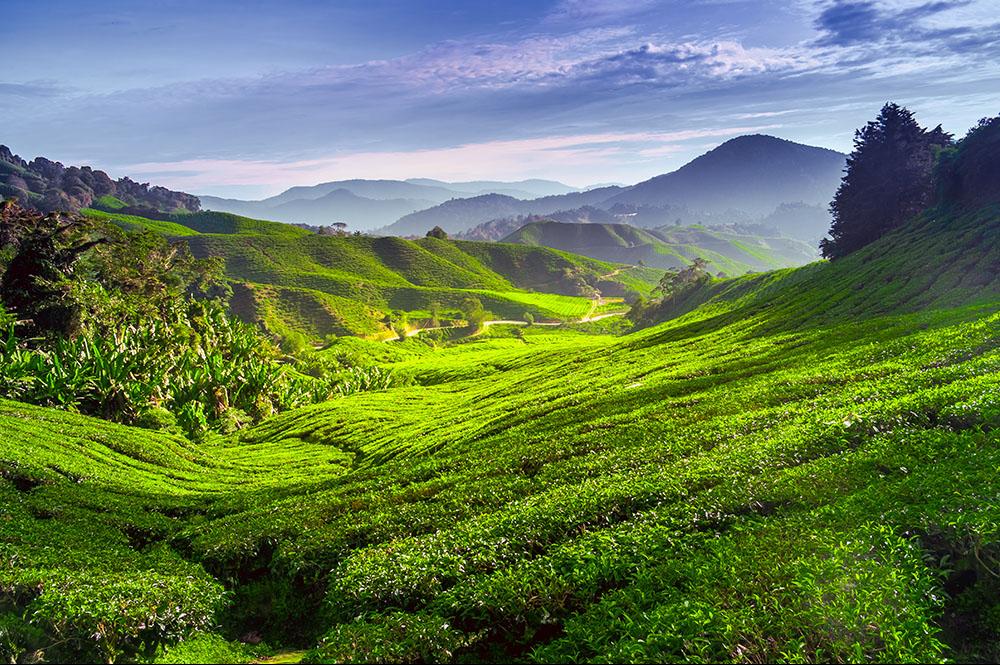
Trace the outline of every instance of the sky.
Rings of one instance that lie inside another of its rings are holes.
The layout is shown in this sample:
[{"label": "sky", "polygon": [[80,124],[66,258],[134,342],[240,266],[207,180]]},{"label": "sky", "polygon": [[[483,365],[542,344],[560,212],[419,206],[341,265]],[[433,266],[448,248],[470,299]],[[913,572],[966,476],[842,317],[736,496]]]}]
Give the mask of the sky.
[{"label": "sky", "polygon": [[446,180],[550,178],[576,186],[613,182],[632,183],[672,170],[731,137],[760,132],[848,152],[854,132],[890,100],[912,108],[923,125],[939,125],[959,136],[980,118],[1000,112],[1000,17],[995,0],[821,0],[692,0],[681,2],[578,0],[479,2],[472,0],[257,1],[0,0],[0,142],[27,159],[40,155],[194,193],[251,199],[275,194],[289,187],[339,179],[428,177]]}]

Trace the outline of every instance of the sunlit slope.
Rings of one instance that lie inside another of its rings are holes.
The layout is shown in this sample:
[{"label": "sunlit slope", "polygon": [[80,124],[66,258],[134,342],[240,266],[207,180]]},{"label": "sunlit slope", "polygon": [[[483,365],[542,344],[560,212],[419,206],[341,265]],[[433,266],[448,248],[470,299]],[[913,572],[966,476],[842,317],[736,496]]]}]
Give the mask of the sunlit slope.
[{"label": "sunlit slope", "polygon": [[235,636],[252,627],[271,639],[316,645],[310,660],[466,660],[611,661],[933,660],[943,656],[995,659],[997,637],[985,611],[1000,599],[990,562],[1000,557],[997,429],[1000,424],[1000,299],[996,270],[996,213],[930,216],[843,261],[712,285],[710,305],[623,338],[529,329],[522,340],[489,338],[439,351],[402,345],[395,371],[414,380],[411,386],[350,397],[288,413],[228,439],[196,445],[164,435],[6,402],[0,409],[3,469],[2,572],[5,603],[45,628],[83,637],[120,602],[133,618],[110,631],[127,637],[153,606],[169,614],[167,640],[189,627],[210,627],[224,581],[235,589],[231,605],[214,615]]},{"label": "sunlit slope", "polygon": [[763,314],[762,325],[768,328],[793,328],[799,325],[813,325],[974,303],[992,303],[1000,299],[1000,205],[973,211],[932,209],[890,235],[834,263],[819,262],[797,269],[782,270],[727,280],[719,280],[662,309],[664,317],[677,316],[697,306],[701,307],[703,321],[690,324],[695,328],[715,327]]},{"label": "sunlit slope", "polygon": [[817,259],[816,249],[800,241],[781,237],[763,237],[698,226],[643,229],[624,224],[566,223],[549,221],[526,224],[506,238],[505,242],[534,246],[544,246],[615,262],[631,264],[643,264],[660,269],[681,268],[700,257],[708,263],[711,272],[737,276],[747,272],[803,265]]},{"label": "sunlit slope", "polygon": [[202,234],[231,234],[260,235],[270,237],[295,238],[312,235],[310,231],[296,226],[282,223],[245,217],[233,214],[213,211],[205,211],[172,214],[156,213],[156,218],[149,218],[123,212],[120,207],[103,205],[99,208],[86,208],[80,211],[87,216],[113,220],[129,230],[149,230],[175,237]]},{"label": "sunlit slope", "polygon": [[341,474],[351,463],[352,455],[326,445],[281,443],[234,446],[223,442],[194,444],[180,437],[118,425],[61,411],[0,401],[0,619],[3,623],[4,657],[17,657],[19,642],[43,635],[48,658],[106,662],[164,642],[170,643],[193,630],[214,629],[227,596],[223,579],[216,579],[188,556],[177,537],[188,526],[259,503],[258,496],[280,497],[291,486],[299,493]]},{"label": "sunlit slope", "polygon": [[[220,256],[226,260],[227,272],[233,279],[258,284],[312,291],[359,303],[379,313],[369,319],[378,322],[390,310],[427,311],[435,304],[444,311],[456,311],[469,296],[479,299],[485,308],[501,318],[521,318],[525,311],[540,319],[556,320],[583,316],[589,311],[590,302],[578,288],[578,282],[565,280],[566,271],[597,283],[602,271],[613,272],[613,265],[581,266],[553,252],[553,260],[538,270],[531,286],[556,293],[529,293],[522,287],[527,280],[520,274],[495,271],[476,261],[475,257],[456,248],[450,241],[416,242],[390,237],[385,238],[312,236],[293,240],[284,240],[238,236],[201,236],[188,238],[195,256]],[[364,326],[351,325],[352,332],[365,333]]]}]

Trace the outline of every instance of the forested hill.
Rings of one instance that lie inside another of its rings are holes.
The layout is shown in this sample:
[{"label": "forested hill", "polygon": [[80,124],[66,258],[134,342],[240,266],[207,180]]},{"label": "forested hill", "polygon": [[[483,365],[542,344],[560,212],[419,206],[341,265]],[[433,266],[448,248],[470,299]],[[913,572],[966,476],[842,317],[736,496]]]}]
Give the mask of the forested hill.
[{"label": "forested hill", "polygon": [[103,171],[86,166],[67,166],[40,156],[29,162],[12,153],[6,146],[0,145],[0,198],[15,197],[21,204],[44,212],[59,211],[74,211],[90,206],[104,197],[123,205],[145,208],[160,212],[196,211],[201,208],[196,196],[145,183],[140,184],[126,177],[114,181]]}]

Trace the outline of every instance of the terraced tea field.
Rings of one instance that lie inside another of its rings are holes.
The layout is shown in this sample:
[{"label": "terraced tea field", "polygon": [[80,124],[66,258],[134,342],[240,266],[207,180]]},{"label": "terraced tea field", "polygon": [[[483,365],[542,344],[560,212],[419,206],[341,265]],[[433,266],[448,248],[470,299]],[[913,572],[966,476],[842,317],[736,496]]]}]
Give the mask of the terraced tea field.
[{"label": "terraced tea field", "polygon": [[[934,213],[839,262],[713,283],[671,321],[620,336],[529,326],[518,337],[486,335],[437,349],[415,339],[392,344],[348,341],[400,377],[397,388],[358,394],[278,415],[250,429],[195,444],[178,437],[9,402],[1,404],[0,590],[2,645],[53,644],[50,655],[78,659],[252,659],[301,648],[307,662],[911,661],[996,659],[1000,500],[1000,244],[1000,214],[991,210],[959,217]],[[249,634],[265,641],[254,650],[238,641]]]},{"label": "terraced tea field", "polygon": [[276,336],[300,335],[317,344],[332,335],[358,335],[373,338],[392,337],[391,322],[408,316],[427,317],[432,309],[459,319],[470,298],[475,299],[496,319],[522,319],[526,313],[541,321],[571,321],[587,316],[596,293],[619,298],[626,294],[647,295],[663,272],[641,267],[628,268],[544,248],[423,238],[415,241],[361,236],[321,236],[294,226],[214,212],[161,215],[167,219],[146,219],[111,209],[86,209],[87,216],[110,221],[128,230],[146,230],[187,242],[196,258],[217,257],[225,262],[226,274],[236,286],[231,308],[247,321],[257,323]]}]

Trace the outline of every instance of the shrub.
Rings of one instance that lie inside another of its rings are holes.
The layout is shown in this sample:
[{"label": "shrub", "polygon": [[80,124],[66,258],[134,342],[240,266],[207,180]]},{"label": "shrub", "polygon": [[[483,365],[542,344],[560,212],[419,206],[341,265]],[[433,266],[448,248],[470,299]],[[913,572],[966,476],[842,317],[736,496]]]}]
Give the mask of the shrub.
[{"label": "shrub", "polygon": [[222,664],[232,664],[252,662],[263,654],[266,649],[228,641],[220,636],[210,633],[198,633],[176,644],[157,657],[153,662],[159,664],[211,663]]}]

